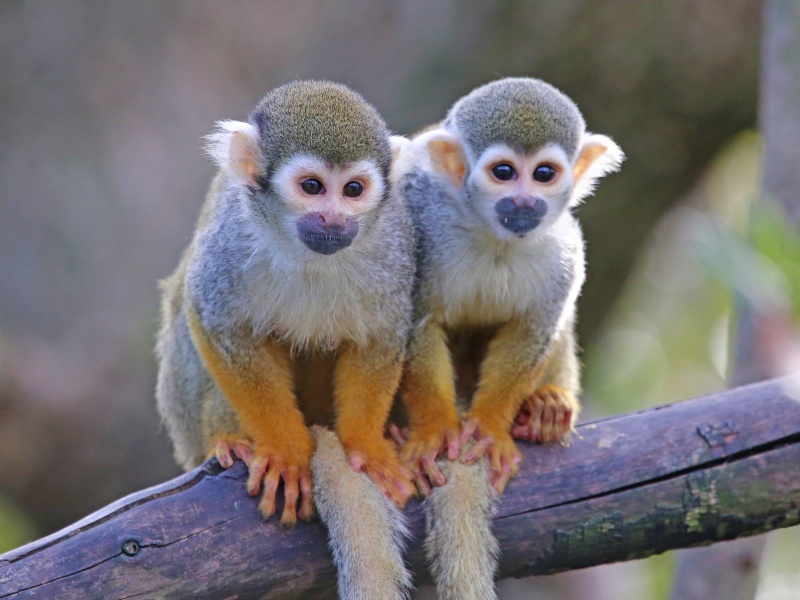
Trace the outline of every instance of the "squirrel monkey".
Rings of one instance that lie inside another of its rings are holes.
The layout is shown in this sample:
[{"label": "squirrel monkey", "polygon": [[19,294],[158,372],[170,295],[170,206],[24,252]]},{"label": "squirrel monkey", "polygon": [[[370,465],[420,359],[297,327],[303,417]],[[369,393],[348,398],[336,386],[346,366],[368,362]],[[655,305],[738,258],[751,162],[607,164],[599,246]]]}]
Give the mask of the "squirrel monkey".
[{"label": "squirrel monkey", "polygon": [[[426,503],[429,527],[426,545],[440,599],[481,599],[495,597],[493,577],[498,549],[489,524],[496,497],[519,468],[521,457],[512,437],[542,442],[560,441],[573,427],[579,410],[580,379],[574,332],[576,302],[584,277],[584,243],[581,230],[571,211],[591,191],[599,178],[618,169],[624,154],[609,137],[588,133],[579,109],[566,95],[538,79],[507,78],[479,87],[455,103],[442,123],[422,131],[405,146],[397,162],[398,186],[411,208],[416,233],[418,282],[415,299],[415,321],[400,392],[408,413],[410,431],[401,453],[424,496],[431,490],[427,480],[438,487]],[[463,429],[458,404],[469,399]],[[435,460],[444,454],[451,461]]]},{"label": "squirrel monkey", "polygon": [[232,464],[232,451],[249,464],[248,492],[255,497],[263,487],[259,508],[265,519],[276,513],[276,490],[283,481],[285,501],[280,523],[287,526],[313,515],[310,463],[314,447],[307,423],[333,421],[351,469],[364,471],[387,496],[402,506],[414,489],[383,429],[400,380],[412,309],[413,251],[410,218],[403,198],[391,192],[388,180],[393,148],[384,120],[362,97],[343,85],[308,80],[282,86],[267,94],[246,122],[223,121],[209,138],[208,151],[220,168],[208,193],[193,239],[174,274],[163,282],[162,322],[157,345],[160,366],[156,393],[158,407],[173,441],[177,460],[188,470],[215,454],[224,468]]},{"label": "squirrel monkey", "polygon": [[[417,324],[412,337],[400,391],[409,415],[410,437],[402,453],[410,463],[424,470],[434,483],[442,481],[433,461],[444,448],[451,460],[458,456],[458,447],[474,436],[478,441],[463,457],[470,463],[487,452],[493,483],[498,493],[518,470],[520,457],[511,435],[515,417],[526,402],[523,416],[514,430],[519,437],[544,442],[560,441],[571,429],[578,413],[579,369],[573,331],[576,301],[584,278],[584,244],[580,228],[570,210],[591,191],[598,178],[617,169],[624,155],[609,137],[586,133],[584,120],[573,102],[553,87],[536,79],[508,78],[480,87],[457,102],[442,123],[414,138],[404,154],[400,186],[412,210],[417,237],[419,284],[415,302]],[[456,407],[456,376],[464,372],[460,354],[472,359],[481,340],[485,346],[463,430]]]}]

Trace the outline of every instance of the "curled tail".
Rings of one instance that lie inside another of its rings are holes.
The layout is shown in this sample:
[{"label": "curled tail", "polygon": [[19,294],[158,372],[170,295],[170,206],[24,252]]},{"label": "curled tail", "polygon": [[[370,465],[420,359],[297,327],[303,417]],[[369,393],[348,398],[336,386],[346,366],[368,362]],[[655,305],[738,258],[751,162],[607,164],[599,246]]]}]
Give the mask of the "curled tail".
[{"label": "curled tail", "polygon": [[429,564],[435,582],[439,600],[493,600],[497,598],[494,581],[499,559],[499,545],[491,530],[491,520],[496,511],[497,497],[489,482],[488,471],[485,459],[470,465],[442,460],[438,464],[447,478],[447,484],[436,489],[424,503],[427,529],[425,546]]},{"label": "curled tail", "polygon": [[408,533],[405,517],[363,473],[356,473],[349,467],[342,447],[334,432],[315,426],[312,430],[316,441],[316,451],[312,461],[313,481],[315,502],[321,518],[328,530],[329,542],[337,570],[339,598],[343,600],[407,600],[411,587],[411,577],[402,558]]}]

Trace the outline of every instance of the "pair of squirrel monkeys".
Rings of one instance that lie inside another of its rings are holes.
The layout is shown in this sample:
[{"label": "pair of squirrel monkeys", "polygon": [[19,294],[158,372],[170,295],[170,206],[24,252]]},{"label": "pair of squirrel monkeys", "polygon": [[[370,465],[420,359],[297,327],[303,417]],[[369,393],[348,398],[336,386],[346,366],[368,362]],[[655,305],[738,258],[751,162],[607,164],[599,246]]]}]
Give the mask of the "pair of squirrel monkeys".
[{"label": "pair of squirrel monkeys", "polygon": [[[571,211],[603,175],[618,169],[624,154],[609,137],[587,133],[581,112],[567,96],[536,78],[507,78],[482,86],[456,102],[443,121],[408,139],[391,135],[376,109],[344,85],[313,81],[291,83],[269,92],[245,122],[223,121],[209,138],[208,151],[219,166],[190,244],[174,274],[163,282],[162,325],[158,339],[158,407],[173,440],[177,460],[188,470],[213,455],[227,468],[238,455],[250,469],[247,487],[266,519],[275,515],[277,487],[284,484],[283,525],[313,517],[312,492],[330,534],[342,598],[405,598],[411,582],[402,560],[404,523],[400,509],[416,489],[428,498],[428,550],[440,598],[492,599],[498,547],[489,527],[495,500],[522,461],[513,438],[552,443],[568,435],[578,414],[579,370],[574,337],[575,304],[584,278],[584,241]],[[387,439],[386,428],[396,395],[405,409],[408,428]],[[334,432],[307,424],[333,425]]]}]

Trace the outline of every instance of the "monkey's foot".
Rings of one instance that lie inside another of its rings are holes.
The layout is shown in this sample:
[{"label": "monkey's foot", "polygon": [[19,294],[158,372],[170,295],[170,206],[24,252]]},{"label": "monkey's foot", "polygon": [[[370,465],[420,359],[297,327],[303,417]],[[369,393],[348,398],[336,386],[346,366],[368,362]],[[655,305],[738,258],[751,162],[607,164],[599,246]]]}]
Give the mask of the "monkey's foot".
[{"label": "monkey's foot", "polygon": [[401,508],[405,505],[414,492],[414,487],[411,481],[411,475],[398,459],[389,441],[381,438],[367,443],[360,440],[358,444],[343,442],[350,467],[355,471],[363,471],[394,504]]},{"label": "monkey's foot", "polygon": [[557,386],[547,385],[539,389],[530,397],[523,402],[511,431],[514,438],[533,442],[548,443],[556,442],[564,439],[573,428],[580,407],[577,399],[573,393]]},{"label": "monkey's foot", "polygon": [[[248,493],[252,496],[257,496],[263,485],[263,494],[258,508],[266,520],[270,518],[276,513],[276,495],[281,479],[284,485],[284,507],[280,522],[283,527],[292,527],[298,518],[308,522],[314,515],[310,464],[313,448],[308,432],[304,430],[305,434],[304,439],[294,439],[291,444],[260,444],[253,448],[251,458],[248,463],[249,473],[247,484]],[[298,498],[300,502],[298,511]]]},{"label": "monkey's foot", "polygon": [[412,429],[400,453],[401,462],[412,472],[415,484],[420,494],[425,497],[431,493],[431,485],[440,486],[446,484],[446,478],[437,465],[436,460],[445,453],[450,461],[458,459],[460,449],[458,425],[450,426]]},{"label": "monkey's foot", "polygon": [[242,460],[249,468],[252,457],[253,444],[251,439],[243,433],[222,434],[215,438],[211,445],[212,449],[208,454],[206,458],[216,457],[220,465],[226,469],[233,466],[235,456]]},{"label": "monkey's foot", "polygon": [[522,460],[522,456],[508,430],[503,424],[495,420],[472,414],[468,419],[462,431],[460,443],[464,444],[471,438],[478,440],[463,454],[462,461],[467,464],[472,464],[485,454],[487,455],[490,471],[491,484],[498,494],[502,493],[509,480],[517,474]]}]

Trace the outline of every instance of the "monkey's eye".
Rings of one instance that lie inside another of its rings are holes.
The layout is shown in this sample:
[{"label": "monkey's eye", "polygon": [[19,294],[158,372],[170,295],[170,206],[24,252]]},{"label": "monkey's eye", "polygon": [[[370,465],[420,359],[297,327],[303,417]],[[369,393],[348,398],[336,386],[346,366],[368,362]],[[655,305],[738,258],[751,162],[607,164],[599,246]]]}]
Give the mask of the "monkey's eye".
[{"label": "monkey's eye", "polygon": [[506,163],[502,163],[492,167],[492,173],[498,180],[502,181],[506,181],[510,180],[514,177],[516,173],[513,167]]},{"label": "monkey's eye", "polygon": [[533,178],[537,181],[542,183],[546,183],[551,181],[556,177],[557,173],[556,169],[549,165],[543,164],[536,167],[533,173]]},{"label": "monkey's eye", "polygon": [[306,194],[312,195],[316,195],[322,193],[323,189],[322,183],[318,179],[310,178],[305,180],[301,183],[301,187]]},{"label": "monkey's eye", "polygon": [[507,181],[514,178],[517,173],[512,166],[507,163],[501,163],[492,167],[492,173],[495,177],[501,181]]},{"label": "monkey's eye", "polygon": [[359,197],[363,192],[363,185],[359,182],[355,181],[351,181],[344,185],[343,194],[348,197],[353,198]]}]

